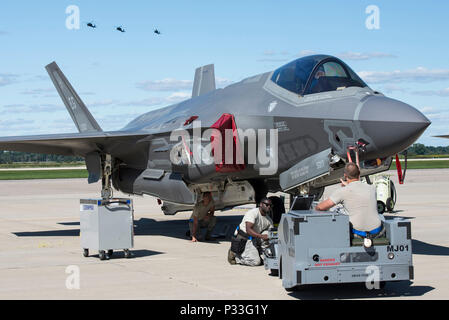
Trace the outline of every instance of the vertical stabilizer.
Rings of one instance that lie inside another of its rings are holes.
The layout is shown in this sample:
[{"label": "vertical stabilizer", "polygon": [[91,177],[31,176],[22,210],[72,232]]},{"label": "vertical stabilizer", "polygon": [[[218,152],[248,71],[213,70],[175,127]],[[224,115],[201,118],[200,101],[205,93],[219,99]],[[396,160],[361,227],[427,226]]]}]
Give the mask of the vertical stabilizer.
[{"label": "vertical stabilizer", "polygon": [[194,83],[192,93],[192,98],[205,94],[212,91],[216,89],[214,69],[214,65],[210,64],[196,69]]},{"label": "vertical stabilizer", "polygon": [[87,108],[66,78],[56,63],[53,62],[45,67],[58,92],[64,103],[77,128],[80,133],[97,132],[102,132],[102,130]]}]

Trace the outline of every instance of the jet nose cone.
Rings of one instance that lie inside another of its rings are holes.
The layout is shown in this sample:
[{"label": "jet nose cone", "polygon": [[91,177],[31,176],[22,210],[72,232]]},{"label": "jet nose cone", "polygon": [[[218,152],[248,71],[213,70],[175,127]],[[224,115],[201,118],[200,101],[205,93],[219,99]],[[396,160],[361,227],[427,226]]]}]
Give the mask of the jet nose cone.
[{"label": "jet nose cone", "polygon": [[359,120],[364,131],[372,140],[372,145],[367,148],[368,153],[366,156],[372,158],[382,158],[402,151],[414,143],[431,123],[420,111],[409,105],[396,100],[384,97],[370,97],[363,105],[359,114]]}]

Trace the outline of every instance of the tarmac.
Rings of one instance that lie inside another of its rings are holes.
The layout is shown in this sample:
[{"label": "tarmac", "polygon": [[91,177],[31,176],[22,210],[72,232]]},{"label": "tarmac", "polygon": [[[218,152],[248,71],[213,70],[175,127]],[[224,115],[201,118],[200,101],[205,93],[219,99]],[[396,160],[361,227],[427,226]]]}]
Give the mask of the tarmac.
[{"label": "tarmac", "polygon": [[[447,196],[449,188],[449,169],[408,170],[405,183],[399,186],[395,172],[390,171],[399,196],[392,216],[408,217],[412,223],[414,280],[387,284],[383,291],[367,290],[364,285],[347,284],[314,286],[302,291],[292,293],[285,291],[279,278],[272,276],[262,267],[250,267],[231,265],[227,262],[227,252],[230,246],[230,235],[248,209],[242,208],[216,213],[218,220],[216,231],[227,231],[227,237],[213,242],[192,243],[186,237],[190,212],[179,213],[174,216],[164,216],[153,196],[134,197],[135,238],[132,259],[125,259],[122,252],[116,252],[109,261],[100,261],[97,252],[92,252],[88,258],[83,257],[79,234],[79,198],[98,198],[101,184],[88,185],[84,179],[0,181],[0,299],[135,299],[194,300],[286,300],[309,299],[449,299],[449,200]],[[74,269],[79,276],[79,289],[73,286]],[[325,196],[337,187],[326,188]],[[117,192],[116,197],[128,197]]]}]

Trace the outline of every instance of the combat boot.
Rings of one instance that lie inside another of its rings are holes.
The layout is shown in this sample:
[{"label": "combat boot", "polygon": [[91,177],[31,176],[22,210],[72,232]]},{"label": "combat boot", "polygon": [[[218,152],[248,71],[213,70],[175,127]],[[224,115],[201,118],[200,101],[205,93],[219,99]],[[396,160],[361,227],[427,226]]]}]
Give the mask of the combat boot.
[{"label": "combat boot", "polygon": [[236,263],[236,259],[235,261],[236,254],[229,249],[228,252],[228,261],[231,265],[235,265]]}]

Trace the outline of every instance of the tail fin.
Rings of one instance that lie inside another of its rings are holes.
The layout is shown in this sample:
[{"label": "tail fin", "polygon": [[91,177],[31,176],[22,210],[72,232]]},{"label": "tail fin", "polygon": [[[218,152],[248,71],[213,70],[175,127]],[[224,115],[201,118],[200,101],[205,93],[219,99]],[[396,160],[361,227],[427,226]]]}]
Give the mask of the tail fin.
[{"label": "tail fin", "polygon": [[45,67],[57,90],[80,133],[95,132],[102,132],[102,130],[87,108],[73,88],[56,63],[55,61]]},{"label": "tail fin", "polygon": [[192,98],[205,94],[216,89],[215,80],[214,67],[213,63],[196,69],[194,83],[192,93]]}]

